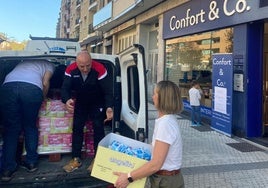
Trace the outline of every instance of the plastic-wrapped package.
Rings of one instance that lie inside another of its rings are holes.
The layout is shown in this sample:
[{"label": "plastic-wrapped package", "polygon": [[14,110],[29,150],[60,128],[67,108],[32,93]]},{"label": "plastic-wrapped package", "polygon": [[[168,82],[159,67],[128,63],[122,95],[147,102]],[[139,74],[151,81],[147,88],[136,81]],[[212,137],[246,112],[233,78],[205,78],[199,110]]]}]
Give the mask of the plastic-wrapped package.
[{"label": "plastic-wrapped package", "polygon": [[115,139],[109,146],[109,148],[115,151],[116,151],[130,155],[138,158],[148,160],[148,162],[151,158],[151,154],[149,150],[146,150],[142,148],[133,148],[117,141]]}]

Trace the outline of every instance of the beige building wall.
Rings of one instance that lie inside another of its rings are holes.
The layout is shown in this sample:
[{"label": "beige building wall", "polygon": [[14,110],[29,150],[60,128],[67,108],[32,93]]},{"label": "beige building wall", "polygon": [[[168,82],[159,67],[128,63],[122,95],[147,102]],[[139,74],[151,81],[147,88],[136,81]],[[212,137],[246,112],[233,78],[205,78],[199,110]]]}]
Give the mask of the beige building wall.
[{"label": "beige building wall", "polygon": [[62,0],[61,3],[61,7],[59,23],[59,37],[62,38],[69,38],[70,28],[70,8],[71,0]]},{"label": "beige building wall", "polygon": [[80,30],[80,20],[81,22],[80,11],[81,5],[79,0],[71,0],[70,15],[70,38],[79,38]]},{"label": "beige building wall", "polygon": [[89,7],[89,1],[87,0],[85,2],[85,0],[81,2],[80,14],[80,18],[81,22],[80,21],[80,26],[79,41],[80,41],[85,38],[87,37],[88,33],[89,22],[91,21],[92,23],[92,18],[90,17],[88,9]]},{"label": "beige building wall", "polygon": [[119,14],[121,14],[132,5],[135,4],[136,1],[134,0],[116,0],[118,1],[114,1],[113,4],[113,14],[112,12],[113,17],[117,17],[121,15]]},{"label": "beige building wall", "polygon": [[65,0],[62,0],[61,2],[61,6],[60,10],[61,8],[60,17],[60,24],[59,22],[60,28],[59,27],[60,33],[60,37],[65,38],[67,38],[67,31],[65,31],[67,20],[66,22],[66,17],[65,15],[67,14],[67,10],[66,5],[67,7]]}]

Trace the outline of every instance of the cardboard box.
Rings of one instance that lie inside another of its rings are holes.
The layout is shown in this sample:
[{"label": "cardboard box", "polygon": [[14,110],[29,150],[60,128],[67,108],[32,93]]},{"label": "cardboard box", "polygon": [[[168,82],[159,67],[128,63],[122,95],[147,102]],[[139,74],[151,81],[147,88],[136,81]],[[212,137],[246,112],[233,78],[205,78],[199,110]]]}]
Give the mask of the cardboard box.
[{"label": "cardboard box", "polygon": [[69,117],[51,117],[51,123],[50,132],[53,133],[72,133],[72,130],[73,118]]},{"label": "cardboard box", "polygon": [[[135,149],[140,148],[147,150],[152,151],[151,145],[119,135],[114,133],[110,133],[101,140],[98,146],[97,153],[95,159],[93,168],[91,174],[91,176],[95,177],[100,179],[114,184],[118,177],[112,173],[115,171],[124,172],[128,173],[138,168],[149,161],[141,159],[127,154],[112,150],[109,147],[113,141],[117,141],[125,145],[130,146]],[[133,183],[129,184],[128,188],[143,188],[145,185],[146,178],[144,178],[139,180],[135,180]]]}]

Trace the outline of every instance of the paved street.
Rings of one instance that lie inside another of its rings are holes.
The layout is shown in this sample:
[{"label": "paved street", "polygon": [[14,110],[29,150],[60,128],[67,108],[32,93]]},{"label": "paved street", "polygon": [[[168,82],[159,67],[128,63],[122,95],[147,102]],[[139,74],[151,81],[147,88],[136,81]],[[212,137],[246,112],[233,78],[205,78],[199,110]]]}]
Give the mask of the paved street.
[{"label": "paved street", "polygon": [[[231,138],[213,130],[208,125],[204,125],[201,127],[195,128],[190,126],[191,122],[186,118],[178,115],[178,119],[180,123],[183,140],[183,163],[182,172],[184,177],[186,188],[268,188],[268,148],[248,141],[244,139],[236,137]],[[152,132],[154,119],[156,116],[156,112],[152,105],[149,105],[149,115],[150,135]]]}]

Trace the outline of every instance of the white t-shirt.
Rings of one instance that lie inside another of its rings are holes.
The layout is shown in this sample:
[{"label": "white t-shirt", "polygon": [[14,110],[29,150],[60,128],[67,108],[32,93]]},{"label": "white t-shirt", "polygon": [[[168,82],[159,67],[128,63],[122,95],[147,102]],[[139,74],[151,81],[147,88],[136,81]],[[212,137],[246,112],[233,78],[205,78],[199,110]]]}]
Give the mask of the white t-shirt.
[{"label": "white t-shirt", "polygon": [[199,90],[193,87],[189,90],[189,94],[190,104],[192,106],[200,106],[200,103],[201,95]]},{"label": "white t-shirt", "polygon": [[37,86],[42,89],[43,89],[43,85],[42,83],[43,77],[46,71],[51,71],[49,72],[53,73],[55,68],[53,63],[50,63],[46,61],[35,62],[31,61],[30,62],[26,61],[27,62],[19,63],[6,77],[4,83],[13,82],[24,82],[33,84]]},{"label": "white t-shirt", "polygon": [[176,115],[170,114],[169,115],[165,115],[155,120],[155,124],[153,136],[152,141],[153,148],[155,144],[155,140],[161,141],[166,143],[170,145],[169,148],[167,156],[161,169],[170,171],[173,170],[180,169],[182,164],[182,141],[180,129],[178,121],[176,117]]}]

